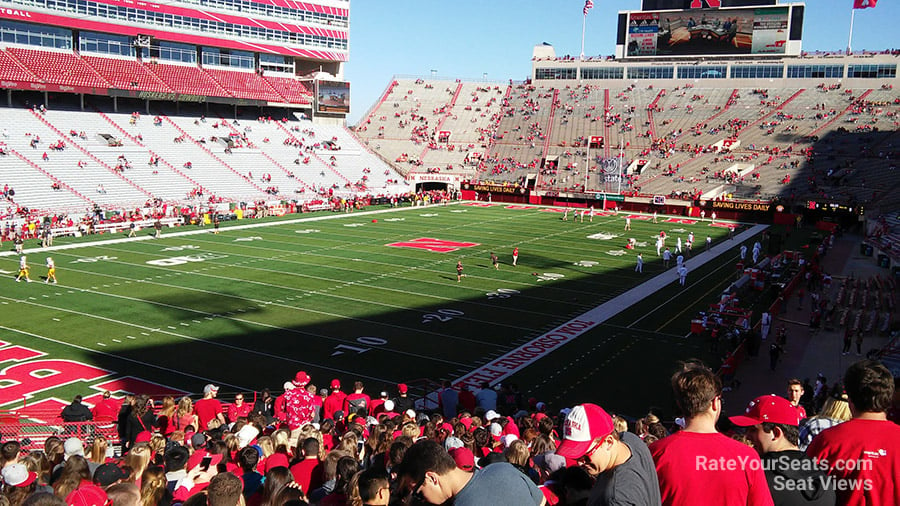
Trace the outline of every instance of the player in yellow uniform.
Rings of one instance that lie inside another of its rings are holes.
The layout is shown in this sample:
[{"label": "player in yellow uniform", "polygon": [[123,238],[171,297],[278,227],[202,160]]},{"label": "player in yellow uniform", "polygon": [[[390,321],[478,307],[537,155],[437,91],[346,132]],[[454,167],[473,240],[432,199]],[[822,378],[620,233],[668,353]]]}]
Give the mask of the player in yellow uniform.
[{"label": "player in yellow uniform", "polygon": [[26,258],[23,254],[20,259],[19,268],[19,272],[16,278],[16,282],[20,282],[23,277],[27,282],[31,282],[29,275],[29,268],[27,264]]},{"label": "player in yellow uniform", "polygon": [[44,283],[50,283],[52,279],[52,284],[57,284],[57,279],[55,273],[55,264],[52,257],[47,257],[46,262],[46,266],[48,270],[46,278]]}]

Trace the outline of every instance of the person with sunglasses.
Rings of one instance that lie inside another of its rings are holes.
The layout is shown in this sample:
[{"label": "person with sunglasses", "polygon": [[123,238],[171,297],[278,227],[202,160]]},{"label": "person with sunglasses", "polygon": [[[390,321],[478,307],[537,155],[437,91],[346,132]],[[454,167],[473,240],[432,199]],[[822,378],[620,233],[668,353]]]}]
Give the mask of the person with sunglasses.
[{"label": "person with sunglasses", "polygon": [[586,403],[574,407],[568,414],[564,423],[564,439],[556,451],[558,455],[575,460],[580,467],[596,480],[586,503],[591,506],[626,504],[657,506],[661,504],[660,490],[654,463],[646,444],[634,434],[627,432],[617,433],[612,417],[600,406]]},{"label": "person with sunglasses", "polygon": [[542,493],[530,479],[509,463],[499,462],[488,465],[472,473],[459,468],[451,455],[439,444],[430,440],[422,440],[410,447],[405,454],[401,463],[397,469],[398,490],[405,491],[411,496],[412,504],[452,504],[456,506],[477,506],[481,505],[502,506],[543,506],[547,503]]}]

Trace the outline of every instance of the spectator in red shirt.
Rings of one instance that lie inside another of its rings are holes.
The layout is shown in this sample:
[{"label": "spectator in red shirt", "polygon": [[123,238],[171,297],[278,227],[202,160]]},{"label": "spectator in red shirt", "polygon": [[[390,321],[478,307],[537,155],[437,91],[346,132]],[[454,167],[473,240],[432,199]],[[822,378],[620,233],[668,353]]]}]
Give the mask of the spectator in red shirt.
[{"label": "spectator in red shirt", "polygon": [[339,379],[332,379],[330,386],[331,392],[325,399],[323,407],[323,417],[326,419],[334,419],[334,412],[344,410],[344,401],[348,395],[341,391],[341,385]]},{"label": "spectator in red shirt", "polygon": [[208,426],[212,420],[217,420],[220,425],[225,423],[225,420],[221,404],[216,398],[219,388],[212,384],[206,384],[203,391],[204,395],[202,399],[194,403],[194,413],[198,418],[198,422],[200,426],[197,430],[206,430],[212,427]]},{"label": "spectator in red shirt", "polygon": [[233,423],[240,417],[247,417],[252,409],[252,405],[245,403],[244,394],[242,393],[237,393],[234,399],[234,403],[228,407],[228,414],[227,418],[229,423]]},{"label": "spectator in red shirt", "polygon": [[109,422],[114,421],[117,419],[120,409],[120,403],[116,400],[111,398],[111,392],[107,390],[103,392],[101,401],[97,402],[92,410],[93,418],[95,422]]},{"label": "spectator in red shirt", "polygon": [[837,505],[896,505],[900,499],[900,486],[897,481],[900,464],[900,426],[887,419],[887,411],[891,405],[894,394],[895,381],[890,371],[882,364],[873,360],[862,360],[850,366],[844,376],[844,387],[848,395],[852,419],[825,430],[815,436],[807,449],[807,455],[829,463],[827,473],[836,480]]},{"label": "spectator in red shirt", "polygon": [[476,405],[476,398],[474,394],[468,386],[463,386],[460,390],[458,397],[459,401],[459,405],[462,411],[467,411],[471,413],[475,411]]},{"label": "spectator in red shirt", "polygon": [[720,379],[702,363],[690,362],[672,376],[672,385],[675,399],[685,418],[684,429],[649,445],[650,451],[656,466],[663,506],[702,504],[771,506],[773,502],[759,457],[752,448],[716,431],[716,423],[722,412],[722,385]]},{"label": "spectator in red shirt", "polygon": [[378,399],[373,399],[369,405],[368,410],[368,415],[376,417],[380,413],[384,410],[382,406],[386,400],[390,397],[386,391],[381,391]]},{"label": "spectator in red shirt", "polygon": [[354,384],[354,392],[348,395],[344,401],[343,411],[345,416],[349,416],[351,414],[358,414],[359,409],[363,409],[364,417],[368,412],[368,407],[371,403],[371,399],[367,394],[363,393],[364,385],[361,381],[356,381]]},{"label": "spectator in red shirt", "polygon": [[801,399],[804,394],[804,390],[802,382],[799,379],[795,378],[788,381],[788,394],[787,398],[792,406],[797,410],[800,420],[807,418],[807,414],[805,408],[800,403]]},{"label": "spectator in red shirt", "polygon": [[311,437],[300,442],[297,448],[296,454],[301,459],[293,464],[290,469],[296,483],[300,485],[302,490],[307,492],[319,488],[324,483],[323,474],[323,466],[319,458],[320,445],[318,439]]}]

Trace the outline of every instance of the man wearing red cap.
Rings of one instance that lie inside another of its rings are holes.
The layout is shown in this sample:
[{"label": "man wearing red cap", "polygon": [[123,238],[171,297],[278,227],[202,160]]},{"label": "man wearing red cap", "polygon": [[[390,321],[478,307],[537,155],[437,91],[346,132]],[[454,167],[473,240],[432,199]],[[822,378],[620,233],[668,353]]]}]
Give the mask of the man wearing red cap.
[{"label": "man wearing red cap", "polygon": [[891,406],[894,395],[895,381],[890,370],[875,360],[863,360],[850,366],[844,376],[844,386],[848,396],[852,419],[825,430],[814,437],[806,452],[809,456],[828,463],[827,472],[837,486],[838,504],[867,505],[900,505],[900,484],[897,480],[900,470],[900,426],[888,419],[887,411]]},{"label": "man wearing red cap", "polygon": [[295,388],[289,391],[284,394],[287,420],[289,428],[293,431],[298,429],[304,425],[313,421],[315,414],[315,403],[312,394],[305,389],[310,380],[309,376],[303,371],[299,371],[292,382]]},{"label": "man wearing red cap", "polygon": [[341,385],[340,380],[336,379],[331,380],[330,388],[331,392],[324,401],[323,410],[323,416],[327,419],[333,419],[335,411],[342,411],[345,398],[346,400],[347,395],[341,391]]},{"label": "man wearing red cap", "polygon": [[572,409],[567,416],[564,425],[564,439],[555,453],[564,457],[576,460],[580,467],[596,479],[587,503],[592,506],[625,504],[660,505],[661,501],[659,486],[653,460],[647,447],[636,435],[626,432],[616,433],[612,418],[599,406],[592,404],[583,404]]},{"label": "man wearing red cap", "polygon": [[663,505],[738,505],[771,506],[773,502],[761,465],[760,458],[753,449],[716,431],[716,423],[722,412],[722,385],[720,379],[702,363],[689,362],[673,375],[672,382],[674,397],[685,419],[683,429],[650,445],[649,449],[655,462]]},{"label": "man wearing red cap", "polygon": [[395,411],[399,413],[403,413],[410,409],[414,409],[414,400],[408,396],[408,386],[402,383],[397,386],[398,393],[399,395],[393,399],[395,407]]},{"label": "man wearing red cap", "polygon": [[836,499],[834,489],[829,486],[825,475],[819,465],[799,450],[799,425],[800,419],[797,409],[786,399],[772,394],[759,397],[750,402],[743,415],[729,417],[730,421],[739,427],[747,427],[746,435],[760,455],[771,494],[776,505],[812,505],[819,506],[834,505]]}]

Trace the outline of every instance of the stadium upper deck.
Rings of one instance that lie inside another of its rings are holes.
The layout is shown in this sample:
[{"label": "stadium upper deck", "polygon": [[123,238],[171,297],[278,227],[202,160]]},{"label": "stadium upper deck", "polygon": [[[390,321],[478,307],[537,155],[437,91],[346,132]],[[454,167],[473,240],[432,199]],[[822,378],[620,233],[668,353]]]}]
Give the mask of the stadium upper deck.
[{"label": "stadium upper deck", "polygon": [[189,0],[160,3],[110,0],[80,1],[17,0],[0,2],[0,46],[5,47],[0,59],[0,88],[120,97],[198,102],[208,101],[243,105],[292,104],[298,108],[312,103],[312,87],[298,82],[296,78],[322,71],[338,80],[343,78],[343,63],[348,59],[349,2],[345,0],[323,0],[312,3],[278,0],[262,3],[250,0]]}]

